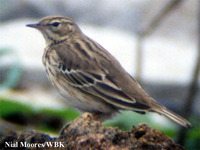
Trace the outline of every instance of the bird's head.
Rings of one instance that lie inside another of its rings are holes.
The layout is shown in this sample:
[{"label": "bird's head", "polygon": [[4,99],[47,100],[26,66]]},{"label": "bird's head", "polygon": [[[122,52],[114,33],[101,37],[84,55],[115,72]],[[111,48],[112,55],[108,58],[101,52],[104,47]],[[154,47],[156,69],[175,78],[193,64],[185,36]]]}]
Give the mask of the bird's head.
[{"label": "bird's head", "polygon": [[26,25],[26,26],[38,29],[43,35],[46,41],[47,46],[48,45],[54,43],[59,43],[66,40],[70,37],[75,33],[79,33],[81,32],[79,28],[70,18],[62,16],[49,16],[42,18],[40,22],[35,24],[30,24]]}]

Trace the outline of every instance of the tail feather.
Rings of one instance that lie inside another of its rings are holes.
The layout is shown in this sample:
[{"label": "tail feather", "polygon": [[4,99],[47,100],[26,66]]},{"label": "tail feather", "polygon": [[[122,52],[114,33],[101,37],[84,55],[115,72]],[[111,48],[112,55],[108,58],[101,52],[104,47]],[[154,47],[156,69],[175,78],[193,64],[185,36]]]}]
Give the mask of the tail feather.
[{"label": "tail feather", "polygon": [[190,128],[192,127],[191,123],[182,117],[175,113],[171,111],[164,107],[163,107],[160,109],[155,111],[162,115],[168,118],[181,125],[185,127]]},{"label": "tail feather", "polygon": [[192,127],[191,123],[182,117],[166,108],[166,107],[160,104],[156,101],[153,99],[151,99],[151,110],[149,111],[155,112],[166,117],[179,124],[185,127],[190,128]]}]

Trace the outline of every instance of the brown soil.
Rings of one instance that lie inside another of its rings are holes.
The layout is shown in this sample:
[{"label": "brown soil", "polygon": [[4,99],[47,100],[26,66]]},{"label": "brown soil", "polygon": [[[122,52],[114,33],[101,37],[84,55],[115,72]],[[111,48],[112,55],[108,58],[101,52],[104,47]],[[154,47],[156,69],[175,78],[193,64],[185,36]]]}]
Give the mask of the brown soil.
[{"label": "brown soil", "polygon": [[[14,144],[18,143],[17,147],[12,149],[17,149],[21,148],[26,149],[43,149],[47,150],[52,149],[81,149],[79,150],[88,149],[96,149],[115,150],[119,149],[120,150],[130,150],[128,149],[135,150],[184,150],[184,148],[177,144],[176,144],[163,133],[161,131],[153,129],[145,124],[141,124],[137,126],[132,127],[131,131],[125,132],[121,131],[117,128],[107,127],[102,126],[99,122],[94,121],[92,115],[88,113],[86,113],[81,116],[75,120],[67,124],[61,131],[58,137],[54,138],[51,137],[47,134],[42,133],[37,131],[19,132],[12,132],[5,136],[1,138],[0,143],[0,149],[11,149],[11,147],[6,146],[5,142],[8,142],[14,146],[17,146]],[[53,146],[48,146],[46,142],[52,142]],[[20,143],[24,143],[28,143],[26,148]],[[41,145],[36,145],[39,143]],[[32,146],[29,145],[32,144]]]}]

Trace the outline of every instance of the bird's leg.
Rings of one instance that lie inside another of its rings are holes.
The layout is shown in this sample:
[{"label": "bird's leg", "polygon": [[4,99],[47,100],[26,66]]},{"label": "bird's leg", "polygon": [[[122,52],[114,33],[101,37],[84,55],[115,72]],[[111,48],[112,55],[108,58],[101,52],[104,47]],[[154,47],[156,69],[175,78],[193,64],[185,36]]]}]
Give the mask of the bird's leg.
[{"label": "bird's leg", "polygon": [[93,120],[101,122],[100,123],[101,125],[103,121],[101,120],[99,120],[99,119],[102,114],[101,112],[95,112],[93,115]]}]

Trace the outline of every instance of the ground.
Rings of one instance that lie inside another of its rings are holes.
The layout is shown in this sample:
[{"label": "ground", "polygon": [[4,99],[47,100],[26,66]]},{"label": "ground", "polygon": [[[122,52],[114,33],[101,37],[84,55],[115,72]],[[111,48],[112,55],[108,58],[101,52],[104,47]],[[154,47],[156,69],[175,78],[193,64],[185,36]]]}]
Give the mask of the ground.
[{"label": "ground", "polygon": [[[127,132],[121,131],[119,129],[111,127],[106,127],[102,126],[99,122],[94,121],[93,116],[88,113],[84,113],[83,115],[71,122],[64,126],[60,133],[58,137],[52,138],[47,134],[36,131],[12,132],[5,136],[1,138],[0,143],[0,149],[6,149],[5,146],[9,149],[11,149],[7,146],[16,146],[15,144],[18,143],[17,146],[25,149],[38,149],[38,147],[45,150],[50,149],[105,149],[114,150],[118,149],[129,150],[129,149],[140,150],[184,150],[184,148],[177,144],[176,144],[163,133],[161,131],[153,129],[145,124],[141,124],[137,126],[133,126],[131,130]],[[52,143],[52,146],[46,142]],[[9,144],[5,145],[6,141]],[[25,143],[27,144],[25,148]]]}]

